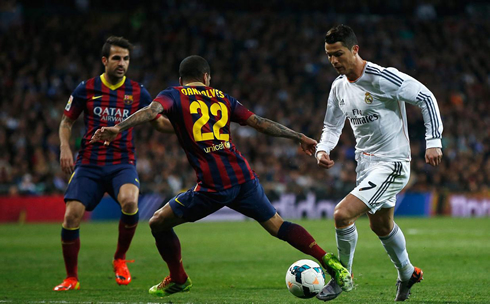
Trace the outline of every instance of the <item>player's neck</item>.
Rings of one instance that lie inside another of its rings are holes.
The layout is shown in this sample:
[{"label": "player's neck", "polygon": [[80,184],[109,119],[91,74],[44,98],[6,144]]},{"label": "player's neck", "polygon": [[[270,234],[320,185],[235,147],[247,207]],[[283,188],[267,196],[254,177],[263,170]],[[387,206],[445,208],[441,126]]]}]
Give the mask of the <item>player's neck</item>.
[{"label": "player's neck", "polygon": [[362,76],[366,62],[359,56],[357,56],[355,66],[351,73],[347,74],[346,75],[347,79],[352,82],[356,81],[356,80]]},{"label": "player's neck", "polygon": [[104,73],[103,76],[106,81],[110,84],[112,85],[116,85],[119,84],[124,77],[120,78],[116,77],[111,77],[108,73]]},{"label": "player's neck", "polygon": [[204,83],[200,82],[191,82],[187,83],[184,83],[183,86],[207,86]]}]

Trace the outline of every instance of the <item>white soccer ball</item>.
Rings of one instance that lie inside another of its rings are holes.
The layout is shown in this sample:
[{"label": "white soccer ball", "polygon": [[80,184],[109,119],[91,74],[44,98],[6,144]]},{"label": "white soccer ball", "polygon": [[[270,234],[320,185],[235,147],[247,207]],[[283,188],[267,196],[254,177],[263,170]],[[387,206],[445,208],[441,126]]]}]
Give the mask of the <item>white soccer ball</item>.
[{"label": "white soccer ball", "polygon": [[322,267],[312,260],[304,259],[297,261],[290,266],[286,274],[286,284],[289,291],[295,296],[301,298],[310,298],[315,296],[321,291],[325,284],[325,275]]}]

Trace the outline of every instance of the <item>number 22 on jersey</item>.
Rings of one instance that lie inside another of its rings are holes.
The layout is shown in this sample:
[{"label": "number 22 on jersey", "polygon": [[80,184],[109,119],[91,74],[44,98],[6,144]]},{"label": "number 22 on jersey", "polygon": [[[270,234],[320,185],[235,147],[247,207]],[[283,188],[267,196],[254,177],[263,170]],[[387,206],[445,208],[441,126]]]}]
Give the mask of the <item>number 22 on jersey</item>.
[{"label": "number 22 on jersey", "polygon": [[[228,141],[229,139],[229,134],[221,134],[220,131],[227,124],[228,120],[228,109],[224,103],[220,102],[212,104],[210,108],[201,100],[196,100],[198,101],[193,101],[190,105],[190,114],[198,114],[198,109],[202,110],[201,111],[201,117],[194,123],[193,128],[193,133],[195,142],[217,139],[217,140]],[[203,132],[202,127],[207,124],[210,118],[210,113],[214,116],[218,116],[218,111],[222,112],[221,113],[221,118],[213,126],[213,132]]]}]

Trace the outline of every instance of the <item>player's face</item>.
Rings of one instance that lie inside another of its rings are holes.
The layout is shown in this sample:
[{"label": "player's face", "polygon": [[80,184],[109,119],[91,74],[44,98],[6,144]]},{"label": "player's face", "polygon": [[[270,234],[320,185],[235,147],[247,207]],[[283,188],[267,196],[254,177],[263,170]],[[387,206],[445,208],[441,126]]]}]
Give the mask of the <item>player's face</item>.
[{"label": "player's face", "polygon": [[111,48],[109,58],[103,57],[103,62],[105,66],[105,71],[110,77],[119,78],[117,79],[124,77],[128,69],[130,60],[129,55],[129,50],[118,46],[113,45]]},{"label": "player's face", "polygon": [[355,57],[357,53],[357,46],[354,46],[351,51],[340,42],[337,42],[332,44],[325,43],[325,51],[332,66],[336,69],[339,74],[347,74],[351,73],[354,69],[355,63]]}]

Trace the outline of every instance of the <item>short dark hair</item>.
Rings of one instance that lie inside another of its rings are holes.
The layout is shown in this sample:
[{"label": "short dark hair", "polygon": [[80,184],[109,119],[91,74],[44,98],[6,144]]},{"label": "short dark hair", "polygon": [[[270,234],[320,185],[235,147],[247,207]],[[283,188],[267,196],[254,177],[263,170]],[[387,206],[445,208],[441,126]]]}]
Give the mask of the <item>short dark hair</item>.
[{"label": "short dark hair", "polygon": [[118,46],[122,48],[126,49],[131,53],[133,46],[128,40],[122,37],[112,36],[110,36],[103,45],[101,53],[102,57],[104,57],[109,58],[110,54],[111,46]]},{"label": "short dark hair", "polygon": [[331,28],[327,33],[325,37],[325,43],[332,44],[337,42],[341,42],[343,46],[347,47],[348,49],[352,49],[353,46],[358,44],[357,38],[353,30],[348,26],[342,24]]},{"label": "short dark hair", "polygon": [[210,67],[207,61],[203,57],[196,55],[192,55],[187,57],[180,63],[179,70],[179,75],[182,79],[189,80],[200,80],[205,73],[210,74]]}]

